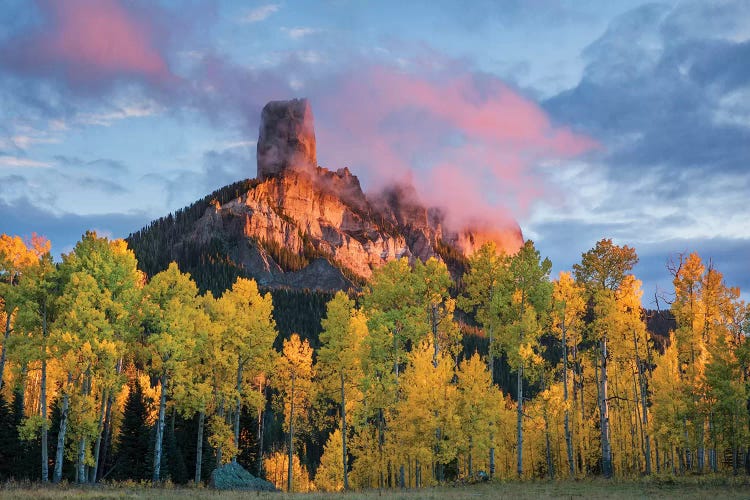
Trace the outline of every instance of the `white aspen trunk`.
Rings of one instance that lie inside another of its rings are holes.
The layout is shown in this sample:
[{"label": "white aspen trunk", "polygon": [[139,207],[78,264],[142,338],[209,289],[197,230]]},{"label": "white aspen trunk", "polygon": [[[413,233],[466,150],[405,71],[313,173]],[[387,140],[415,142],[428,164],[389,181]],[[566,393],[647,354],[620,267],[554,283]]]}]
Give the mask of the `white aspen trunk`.
[{"label": "white aspen trunk", "polygon": [[[53,477],[53,483],[60,483],[62,476],[62,469],[64,456],[65,436],[67,428],[69,409],[69,395],[66,391],[63,396],[63,401],[61,411],[60,427],[59,427],[57,443],[55,465]],[[72,378],[70,374],[68,374],[68,384],[70,384]]]},{"label": "white aspen trunk", "polygon": [[[42,420],[41,437],[41,475],[43,484],[49,482],[48,445],[47,399],[46,395],[47,377],[46,345],[48,332],[47,327],[47,310],[46,302],[43,306],[42,322],[43,344],[42,349],[45,351],[42,353],[40,399],[40,415]],[[0,374],[0,388],[2,384],[2,374]]]},{"label": "white aspen trunk", "polygon": [[196,460],[195,477],[194,481],[197,486],[201,482],[202,464],[203,438],[204,433],[205,413],[205,408],[200,411],[199,415],[198,428],[198,433],[196,445]]},{"label": "white aspen trunk", "polygon": [[165,423],[165,415],[167,386],[167,376],[164,372],[161,377],[161,392],[159,406],[159,413],[156,432],[156,437],[154,451],[153,475],[152,479],[154,483],[158,483],[160,480],[160,469],[162,454],[162,446]]},{"label": "white aspen trunk", "polygon": [[564,422],[564,428],[568,463],[569,467],[569,474],[571,478],[575,478],[575,467],[573,459],[573,451],[572,436],[570,428],[568,402],[568,357],[566,331],[565,319],[565,315],[563,311],[562,324],[562,337],[563,359],[563,391],[565,405]]},{"label": "white aspen trunk", "polygon": [[517,474],[520,479],[523,474],[523,431],[522,427],[523,407],[523,366],[519,364],[517,375],[517,391],[518,395],[517,408]]},{"label": "white aspen trunk", "polygon": [[90,483],[96,483],[98,479],[98,475],[100,455],[100,451],[103,433],[104,420],[106,411],[106,399],[107,393],[106,389],[102,390],[100,414],[98,429],[98,433],[94,451],[94,466],[91,472]]},{"label": "white aspen trunk", "polygon": [[239,453],[239,445],[240,423],[241,406],[242,402],[241,397],[241,390],[243,367],[244,362],[240,361],[238,365],[236,386],[237,394],[236,409],[234,417],[234,438],[235,446],[237,451],[232,458],[232,462],[236,464],[237,458],[237,453]]},{"label": "white aspen trunk", "polygon": [[[342,439],[342,452],[343,474],[343,483],[344,491],[349,490],[348,475],[348,464],[347,441],[346,410],[345,387],[343,370],[340,374],[341,404],[341,417]],[[402,476],[403,474],[403,468],[402,470]]]},{"label": "white aspen trunk", "polygon": [[290,494],[293,490],[293,450],[294,428],[293,424],[294,420],[294,407],[295,377],[293,373],[291,380],[291,391],[290,406],[289,429],[289,445],[288,460],[287,483],[288,481],[287,490]]},{"label": "white aspen trunk", "polygon": [[605,335],[600,342],[601,350],[601,372],[599,398],[600,398],[600,416],[601,438],[602,462],[602,473],[605,478],[612,478],[612,467],[611,448],[609,426],[608,384],[607,371],[607,340]]}]

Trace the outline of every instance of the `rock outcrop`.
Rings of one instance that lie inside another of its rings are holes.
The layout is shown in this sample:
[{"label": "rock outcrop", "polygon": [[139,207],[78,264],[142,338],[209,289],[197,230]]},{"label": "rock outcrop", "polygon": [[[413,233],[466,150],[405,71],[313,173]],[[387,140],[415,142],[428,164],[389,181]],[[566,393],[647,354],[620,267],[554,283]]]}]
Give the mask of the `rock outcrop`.
[{"label": "rock outcrop", "polygon": [[[146,254],[138,258],[154,260],[154,247],[170,254],[158,257],[163,261],[177,260],[181,265],[196,266],[198,262],[223,262],[267,288],[285,287],[331,291],[361,285],[376,269],[389,261],[403,257],[425,261],[432,257],[444,260],[456,277],[465,268],[465,259],[489,239],[508,253],[515,252],[523,242],[520,227],[460,228],[447,227],[444,210],[425,207],[411,185],[392,186],[375,195],[365,195],[356,176],[345,167],[334,171],[316,165],[313,120],[308,101],[302,99],[268,103],[263,110],[258,147],[258,179],[243,182],[241,191],[229,186],[216,192],[216,199],[207,199],[185,209],[179,220],[179,231],[175,231],[171,218],[152,226],[151,231],[170,231],[168,236],[150,237],[147,229],[134,236],[142,241],[153,240],[150,245],[142,244]],[[167,242],[166,248],[157,247],[162,240]]]},{"label": "rock outcrop", "polygon": [[[412,259],[446,258],[445,248],[452,247],[460,255],[469,256],[486,241],[492,240],[507,252],[514,252],[522,243],[520,228],[499,229],[493,232],[455,231],[445,227],[442,213],[437,210],[429,210],[420,204],[412,188],[404,186],[392,189],[371,201],[362,191],[358,179],[344,168],[335,172],[318,167],[310,171],[287,170],[281,175],[267,178],[239,197],[222,205],[212,204],[197,222],[188,238],[206,244],[218,236],[232,248],[231,260],[241,264],[261,286],[304,288],[332,290],[349,288],[357,283],[359,278],[368,279],[373,270],[391,260],[403,257]],[[293,263],[302,261],[300,269]]]},{"label": "rock outcrop", "polygon": [[259,136],[257,144],[257,177],[262,180],[275,176],[292,169],[306,169],[317,166],[314,121],[310,105],[307,99],[295,99],[288,101],[271,101],[262,109]]},{"label": "rock outcrop", "polygon": [[277,491],[273,484],[260,478],[254,476],[237,463],[228,463],[217,468],[212,472],[210,482],[211,487],[220,490],[261,491]]}]

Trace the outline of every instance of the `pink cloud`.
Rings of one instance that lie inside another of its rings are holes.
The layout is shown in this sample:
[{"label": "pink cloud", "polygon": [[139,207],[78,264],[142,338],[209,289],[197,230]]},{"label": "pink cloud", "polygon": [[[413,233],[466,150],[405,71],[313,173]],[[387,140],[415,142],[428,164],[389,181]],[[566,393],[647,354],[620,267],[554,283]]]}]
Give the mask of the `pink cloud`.
[{"label": "pink cloud", "polygon": [[144,13],[130,10],[115,0],[68,0],[62,1],[42,0],[38,3],[44,22],[29,32],[10,41],[1,57],[18,72],[33,75],[58,77],[75,87],[90,87],[105,86],[115,80],[126,78],[143,79],[151,83],[165,82],[171,78],[169,67],[158,47],[159,41],[155,28]]},{"label": "pink cloud", "polygon": [[552,122],[546,113],[538,104],[494,77],[475,73],[467,69],[441,73],[427,72],[418,74],[383,66],[369,66],[329,82],[310,96],[316,118],[319,158],[330,167],[351,166],[355,173],[363,176],[366,184],[375,189],[393,182],[413,181],[420,195],[427,203],[445,208],[450,220],[456,224],[507,224],[516,215],[522,215],[535,200],[547,195],[550,189],[534,168],[542,161],[570,159],[599,147],[595,140]]}]

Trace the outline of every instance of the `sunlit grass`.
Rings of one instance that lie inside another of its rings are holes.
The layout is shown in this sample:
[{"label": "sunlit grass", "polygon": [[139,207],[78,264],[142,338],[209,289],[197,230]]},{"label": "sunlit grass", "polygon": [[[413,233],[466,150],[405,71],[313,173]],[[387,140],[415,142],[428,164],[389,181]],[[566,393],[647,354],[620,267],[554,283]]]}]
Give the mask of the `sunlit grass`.
[{"label": "sunlit grass", "polygon": [[496,482],[464,486],[445,486],[415,490],[371,490],[336,494],[318,493],[297,494],[242,492],[221,492],[205,488],[174,487],[170,485],[154,488],[147,483],[137,484],[133,482],[92,486],[83,488],[72,485],[45,486],[29,483],[6,483],[0,487],[0,497],[23,499],[128,499],[132,498],[175,499],[203,499],[212,498],[233,499],[258,498],[273,499],[302,498],[312,500],[329,498],[364,499],[386,498],[399,499],[450,499],[457,500],[481,498],[527,499],[554,498],[594,498],[617,499],[646,498],[679,498],[683,500],[713,498],[750,498],[750,476],[731,477],[706,475],[702,476],[673,478],[663,477],[638,480],[618,480],[608,481],[599,479],[575,481],[520,481]]}]

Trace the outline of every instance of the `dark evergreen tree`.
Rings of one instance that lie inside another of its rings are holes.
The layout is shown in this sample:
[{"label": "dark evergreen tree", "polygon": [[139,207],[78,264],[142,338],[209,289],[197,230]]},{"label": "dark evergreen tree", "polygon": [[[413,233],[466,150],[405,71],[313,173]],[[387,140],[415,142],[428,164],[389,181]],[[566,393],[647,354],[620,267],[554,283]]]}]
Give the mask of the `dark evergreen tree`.
[{"label": "dark evergreen tree", "polygon": [[188,482],[189,478],[184,458],[182,446],[178,441],[176,432],[181,432],[180,428],[176,426],[177,415],[175,410],[173,410],[171,418],[166,427],[164,447],[165,451],[162,456],[161,470],[163,471],[165,478],[169,478],[173,483],[180,484],[184,484]]},{"label": "dark evergreen tree", "polygon": [[15,476],[15,461],[20,449],[20,442],[17,429],[14,424],[15,420],[11,405],[7,402],[2,394],[0,394],[0,481],[5,481]]},{"label": "dark evergreen tree", "polygon": [[237,458],[238,463],[247,470],[255,475],[257,467],[257,434],[258,414],[254,409],[242,408],[240,420],[240,452]]},{"label": "dark evergreen tree", "polygon": [[150,478],[150,471],[148,467],[149,445],[151,430],[146,422],[147,414],[142,388],[137,381],[130,385],[130,391],[125,404],[121,429],[117,439],[117,449],[112,475],[118,479],[144,480]]},{"label": "dark evergreen tree", "polygon": [[20,480],[25,479],[35,481],[40,479],[41,475],[39,471],[39,459],[41,456],[41,441],[39,435],[29,440],[23,440],[20,438],[19,431],[24,421],[25,416],[23,407],[24,399],[22,390],[19,386],[14,393],[13,403],[11,407],[11,424],[14,430],[16,444],[14,448],[11,468],[13,472],[13,477]]}]

